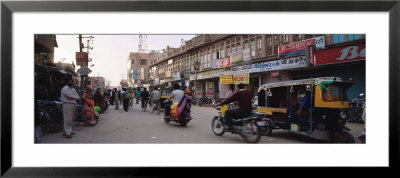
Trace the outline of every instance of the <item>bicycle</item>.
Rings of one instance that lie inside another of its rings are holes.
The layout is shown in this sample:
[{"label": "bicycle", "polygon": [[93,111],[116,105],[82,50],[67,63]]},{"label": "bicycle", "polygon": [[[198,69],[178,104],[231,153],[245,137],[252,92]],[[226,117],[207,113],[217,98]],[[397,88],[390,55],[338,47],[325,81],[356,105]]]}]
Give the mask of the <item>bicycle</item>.
[{"label": "bicycle", "polygon": [[[85,126],[93,126],[97,124],[99,119],[99,113],[93,110],[89,109],[84,109],[82,105],[77,105],[76,108],[75,114],[76,116],[74,122],[75,120],[76,125],[78,125],[82,124]],[[90,121],[89,124],[87,124],[87,121]]]}]

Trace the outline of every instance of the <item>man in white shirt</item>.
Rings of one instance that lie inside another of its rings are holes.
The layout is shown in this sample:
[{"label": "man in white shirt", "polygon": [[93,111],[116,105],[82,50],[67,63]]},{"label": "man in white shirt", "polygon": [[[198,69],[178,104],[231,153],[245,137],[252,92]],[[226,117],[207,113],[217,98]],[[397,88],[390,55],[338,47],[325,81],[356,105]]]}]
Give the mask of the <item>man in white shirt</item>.
[{"label": "man in white shirt", "polygon": [[79,96],[73,87],[73,82],[74,81],[70,80],[66,83],[68,84],[62,88],[61,93],[61,99],[63,103],[63,109],[64,129],[64,136],[67,138],[72,138],[73,133],[72,130],[72,126],[73,118],[75,114],[76,102],[79,98]]}]

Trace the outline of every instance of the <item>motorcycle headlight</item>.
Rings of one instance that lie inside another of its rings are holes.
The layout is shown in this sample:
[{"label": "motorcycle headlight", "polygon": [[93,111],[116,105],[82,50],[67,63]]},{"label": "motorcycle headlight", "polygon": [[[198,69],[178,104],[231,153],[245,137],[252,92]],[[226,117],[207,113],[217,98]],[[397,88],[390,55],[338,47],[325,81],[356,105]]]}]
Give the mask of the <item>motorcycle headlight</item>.
[{"label": "motorcycle headlight", "polygon": [[345,112],[341,112],[340,115],[341,118],[344,119],[346,118],[346,113]]}]

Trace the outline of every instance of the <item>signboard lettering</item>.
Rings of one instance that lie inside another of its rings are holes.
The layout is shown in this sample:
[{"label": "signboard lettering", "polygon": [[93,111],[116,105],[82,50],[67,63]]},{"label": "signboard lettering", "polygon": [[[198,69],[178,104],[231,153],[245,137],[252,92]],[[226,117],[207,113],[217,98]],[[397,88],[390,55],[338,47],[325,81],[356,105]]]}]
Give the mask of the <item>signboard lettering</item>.
[{"label": "signboard lettering", "polygon": [[86,65],[87,59],[88,56],[86,52],[76,52],[76,65],[82,65],[80,66]]},{"label": "signboard lettering", "polygon": [[328,64],[352,61],[361,60],[365,60],[366,58],[366,52],[365,43],[363,44],[355,45],[343,47],[327,49],[323,50],[316,51],[315,57],[316,59],[316,65]]},{"label": "signboard lettering", "polygon": [[283,45],[278,47],[278,51],[279,57],[289,56],[290,55],[294,55],[298,54],[305,53],[306,49],[306,46],[309,45],[313,46],[314,44],[314,39],[309,39],[311,40],[307,40],[293,43]]},{"label": "signboard lettering", "polygon": [[249,84],[249,75],[248,73],[246,74],[239,74],[233,75],[233,78],[234,84],[241,84],[239,83],[245,84]]},{"label": "signboard lettering", "polygon": [[222,75],[218,76],[220,77],[220,84],[233,84],[233,79],[232,75]]}]

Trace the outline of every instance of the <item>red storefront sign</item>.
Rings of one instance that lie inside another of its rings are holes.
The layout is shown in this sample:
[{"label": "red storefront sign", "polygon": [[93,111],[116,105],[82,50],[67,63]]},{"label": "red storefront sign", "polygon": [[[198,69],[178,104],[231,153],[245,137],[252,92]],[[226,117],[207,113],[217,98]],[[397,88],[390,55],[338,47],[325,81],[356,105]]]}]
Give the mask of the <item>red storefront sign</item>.
[{"label": "red storefront sign", "polygon": [[87,58],[88,56],[86,52],[76,52],[76,65],[86,65]]},{"label": "red storefront sign", "polygon": [[307,45],[308,46],[313,46],[314,44],[314,40],[312,39],[310,40],[306,40],[298,42],[287,44],[280,46],[279,45],[278,51],[279,57],[282,57],[290,55],[294,55],[298,54],[305,53]]},{"label": "red storefront sign", "polygon": [[231,66],[230,62],[230,58],[228,57],[229,58],[219,59],[218,66],[218,68],[223,68],[230,67]]},{"label": "red storefront sign", "polygon": [[321,50],[316,52],[316,65],[328,64],[352,61],[360,60],[364,60],[366,59],[365,42],[364,44],[348,46],[344,47]]}]

